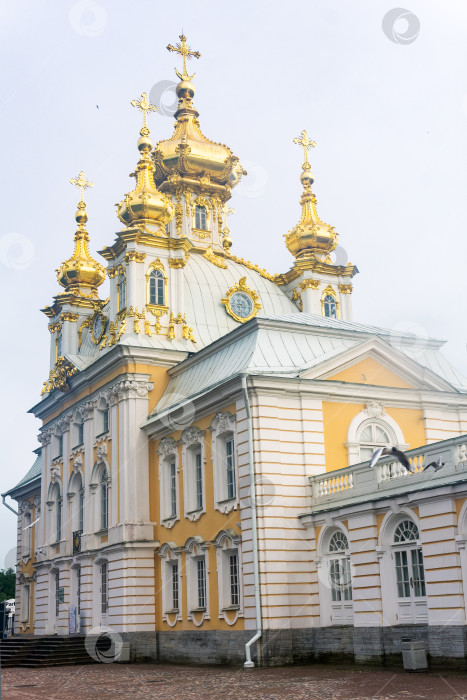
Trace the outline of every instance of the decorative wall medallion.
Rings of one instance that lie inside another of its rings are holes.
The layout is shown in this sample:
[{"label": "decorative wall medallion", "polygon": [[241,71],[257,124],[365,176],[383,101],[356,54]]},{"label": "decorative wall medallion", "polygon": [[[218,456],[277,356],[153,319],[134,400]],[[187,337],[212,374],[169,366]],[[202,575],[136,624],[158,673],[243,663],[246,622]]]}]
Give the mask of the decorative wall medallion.
[{"label": "decorative wall medallion", "polygon": [[255,291],[250,289],[246,284],[246,277],[243,277],[227,291],[221,301],[225,306],[227,313],[240,323],[244,323],[256,316],[258,311],[262,307],[259,301],[259,294]]}]

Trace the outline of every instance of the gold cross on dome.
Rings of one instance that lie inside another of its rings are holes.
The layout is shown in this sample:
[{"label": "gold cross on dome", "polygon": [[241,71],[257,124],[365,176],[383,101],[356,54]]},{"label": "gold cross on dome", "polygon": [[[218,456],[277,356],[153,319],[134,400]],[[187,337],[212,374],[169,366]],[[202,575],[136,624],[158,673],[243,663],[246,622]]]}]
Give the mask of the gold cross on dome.
[{"label": "gold cross on dome", "polygon": [[195,74],[189,76],[187,72],[186,63],[187,59],[191,61],[191,57],[200,58],[202,54],[198,51],[191,51],[190,47],[186,43],[186,37],[183,33],[180,36],[181,43],[177,43],[174,47],[170,43],[167,47],[168,50],[172,52],[173,51],[178,53],[182,56],[183,64],[182,71],[181,75],[176,68],[175,71],[180,80],[191,80]]},{"label": "gold cross on dome", "polygon": [[234,208],[230,207],[226,204],[225,204],[222,209],[223,214],[224,212],[226,224],[227,226],[227,220],[229,215],[235,213],[236,210]]},{"label": "gold cross on dome", "polygon": [[312,147],[316,147],[316,142],[310,140],[305,129],[301,133],[301,137],[297,137],[293,139],[293,142],[302,146],[304,150],[304,154],[305,158],[304,166],[309,166],[308,159],[308,150]]},{"label": "gold cross on dome", "polygon": [[141,95],[140,100],[132,100],[131,105],[137,108],[143,112],[143,129],[147,130],[147,112],[157,112],[157,107],[153,105],[149,102],[148,96],[146,92],[143,92]]},{"label": "gold cross on dome", "polygon": [[80,188],[80,202],[83,202],[83,194],[85,189],[92,187],[94,183],[90,181],[87,181],[83,171],[80,171],[78,177],[70,179],[70,183]]}]

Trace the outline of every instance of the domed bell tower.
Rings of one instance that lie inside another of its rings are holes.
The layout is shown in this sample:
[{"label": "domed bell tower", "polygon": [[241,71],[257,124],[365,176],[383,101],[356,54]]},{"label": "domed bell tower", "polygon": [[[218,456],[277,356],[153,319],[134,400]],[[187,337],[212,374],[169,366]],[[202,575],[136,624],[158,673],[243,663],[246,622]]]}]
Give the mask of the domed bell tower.
[{"label": "domed bell tower", "polygon": [[334,228],[321,220],[317,212],[317,201],[312,189],[314,178],[308,158],[309,149],[316,146],[315,142],[309,139],[306,131],[302,131],[300,137],[295,138],[293,142],[303,147],[304,159],[300,178],[303,190],[300,200],[302,211],[299,222],[285,237],[286,246],[295,258],[292,268],[277,280],[302,311],[340,320],[352,320],[351,292],[353,288],[351,280],[358,270],[352,263],[338,264],[337,260],[333,262],[331,255],[337,246],[338,236]]}]

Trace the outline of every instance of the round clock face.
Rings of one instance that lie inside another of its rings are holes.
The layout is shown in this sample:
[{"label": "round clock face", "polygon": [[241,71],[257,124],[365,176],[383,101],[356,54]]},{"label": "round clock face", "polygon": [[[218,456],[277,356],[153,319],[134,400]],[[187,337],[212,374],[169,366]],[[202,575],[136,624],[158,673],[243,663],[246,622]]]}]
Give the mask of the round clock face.
[{"label": "round clock face", "polygon": [[102,336],[104,329],[104,325],[105,321],[103,315],[97,314],[94,319],[92,330],[92,334],[94,342],[99,342]]},{"label": "round clock face", "polygon": [[250,296],[243,292],[235,292],[230,299],[230,306],[232,311],[240,318],[245,318],[249,317],[252,313],[254,308],[253,301]]}]

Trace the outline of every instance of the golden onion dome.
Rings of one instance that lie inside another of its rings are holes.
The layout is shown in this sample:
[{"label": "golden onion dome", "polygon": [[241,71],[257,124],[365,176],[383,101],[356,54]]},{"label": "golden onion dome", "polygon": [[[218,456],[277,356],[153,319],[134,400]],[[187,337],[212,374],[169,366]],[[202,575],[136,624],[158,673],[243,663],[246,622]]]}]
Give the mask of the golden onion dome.
[{"label": "golden onion dome", "polygon": [[330,263],[329,254],[336,248],[338,235],[333,227],[323,222],[319,217],[316,207],[317,201],[312,189],[314,179],[308,159],[307,154],[308,149],[316,144],[308,139],[306,131],[302,131],[301,139],[295,138],[294,142],[303,146],[305,151],[305,161],[302,166],[302,171],[300,179],[304,190],[300,199],[302,210],[300,221],[285,237],[287,247],[294,257],[302,259],[308,257],[316,256]]},{"label": "golden onion dome", "polygon": [[83,190],[94,185],[86,180],[82,171],[77,178],[69,181],[81,189],[81,197],[75,217],[78,227],[74,237],[74,250],[72,256],[64,262],[56,272],[58,281],[67,293],[72,293],[78,296],[97,297],[97,287],[101,285],[105,279],[106,273],[104,267],[92,258],[89,252],[89,235],[86,229],[88,218],[85,202],[83,200]]},{"label": "golden onion dome", "polygon": [[202,132],[198,118],[199,114],[192,104],[195,91],[192,79],[195,75],[189,76],[186,70],[186,59],[193,56],[199,58],[201,54],[197,52],[192,52],[186,44],[186,37],[182,34],[180,38],[182,42],[174,47],[170,45],[167,48],[180,54],[183,59],[183,72],[175,71],[180,79],[176,89],[178,100],[178,108],[174,115],[176,121],[173,135],[170,139],[158,141],[154,150],[155,180],[158,187],[171,180],[178,185],[180,178],[187,184],[198,185],[201,180],[205,187],[210,185],[213,191],[224,191],[233,187],[238,183],[245,172],[236,157],[228,146],[208,140]]},{"label": "golden onion dome", "polygon": [[136,179],[135,189],[125,195],[123,199],[117,206],[117,214],[120,220],[128,226],[135,226],[143,228],[147,231],[156,233],[165,231],[165,225],[173,218],[174,209],[170,199],[158,190],[154,181],[154,164],[150,155],[153,145],[146,122],[146,111],[156,111],[155,107],[150,104],[146,93],[143,93],[139,101],[133,100],[131,104],[143,112],[143,125],[137,145],[140,156],[134,175]]}]

